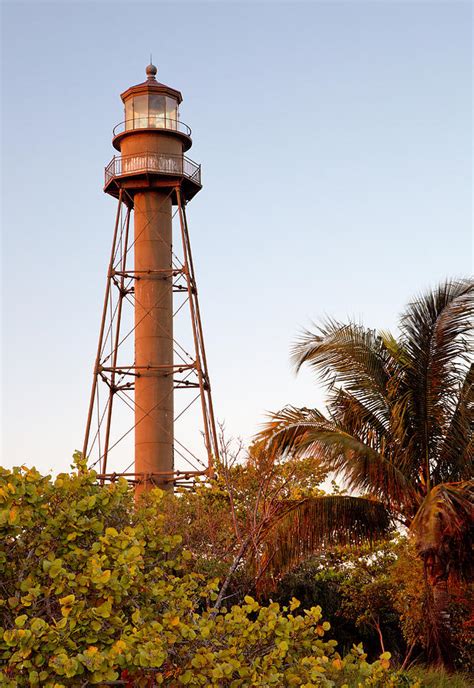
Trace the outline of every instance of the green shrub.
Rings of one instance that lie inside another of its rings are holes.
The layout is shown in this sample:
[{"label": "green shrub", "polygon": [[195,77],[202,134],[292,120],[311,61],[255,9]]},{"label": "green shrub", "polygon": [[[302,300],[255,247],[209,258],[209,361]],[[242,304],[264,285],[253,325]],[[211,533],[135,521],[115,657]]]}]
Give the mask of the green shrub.
[{"label": "green shrub", "polygon": [[303,688],[359,685],[386,688],[407,685],[390,672],[389,652],[370,665],[360,645],[343,658],[336,651],[337,641],[322,639],[329,629],[319,606],[300,612],[296,598],[285,607],[273,602],[264,606],[247,596],[242,605],[216,611],[212,607],[218,584],[192,572],[192,556],[180,547],[180,537],[163,534],[162,493],[156,489],[137,507],[125,480],[106,487],[98,486],[95,473],[88,471],[78,455],[73,473],[59,475],[54,481],[26,468],[0,469],[0,577],[3,583],[0,604],[0,686],[7,688],[26,686],[49,688],[94,684],[126,677],[135,686],[146,685],[148,671],[153,670],[156,682],[165,686],[297,686]]}]

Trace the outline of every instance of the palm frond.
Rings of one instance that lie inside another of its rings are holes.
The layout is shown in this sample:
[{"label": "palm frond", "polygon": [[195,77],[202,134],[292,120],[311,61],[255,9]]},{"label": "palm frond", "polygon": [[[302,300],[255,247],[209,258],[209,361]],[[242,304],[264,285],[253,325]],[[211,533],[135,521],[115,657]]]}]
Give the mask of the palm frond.
[{"label": "palm frond", "polygon": [[435,484],[443,482],[454,482],[469,479],[474,475],[474,363],[470,368],[460,388],[456,406],[448,428],[445,434],[439,457],[434,472],[434,480]]},{"label": "palm frond", "polygon": [[410,391],[412,424],[418,447],[417,453],[422,463],[425,474],[426,489],[429,489],[431,469],[456,408],[460,380],[465,376],[469,363],[469,339],[472,335],[474,323],[474,283],[470,280],[447,281],[423,295],[409,305],[401,320],[400,328],[402,344],[409,358],[404,368],[404,387]]},{"label": "palm frond", "polygon": [[345,484],[350,490],[367,493],[379,499],[384,499],[388,508],[402,512],[408,519],[416,510],[420,501],[420,495],[413,482],[405,474],[390,458],[366,445],[356,437],[347,434],[340,429],[331,433],[321,433],[317,441],[327,448],[327,462],[325,466],[343,478]]},{"label": "palm frond", "polygon": [[328,408],[329,414],[332,420],[349,433],[358,437],[373,448],[379,450],[388,444],[391,429],[358,399],[351,393],[343,389],[339,389],[332,394],[328,403]]},{"label": "palm frond", "polygon": [[402,504],[410,513],[418,508],[419,497],[410,481],[399,467],[385,455],[356,435],[351,433],[331,419],[327,419],[317,410],[288,407],[272,416],[272,420],[266,427],[261,436],[265,437],[272,450],[282,453],[290,453],[296,457],[314,455],[325,470],[334,471],[343,477],[348,487],[354,490],[361,491],[385,500],[388,506],[400,508]]},{"label": "palm frond", "polygon": [[324,548],[339,545],[357,546],[363,543],[373,543],[388,536],[391,528],[390,516],[383,503],[364,497],[332,495],[312,498],[294,504],[276,524],[267,537],[267,571],[274,579],[282,575],[309,556]]},{"label": "palm frond", "polygon": [[411,406],[412,395],[406,383],[404,372],[410,361],[409,354],[401,341],[397,340],[390,332],[381,331],[380,336],[387,350],[395,363],[391,370],[390,378],[387,384],[387,396],[390,408],[389,431],[392,442],[398,446],[397,465],[404,468],[406,472],[411,472],[413,478],[419,474],[419,465],[413,460],[416,455],[412,450],[413,446],[413,426],[411,422]]},{"label": "palm frond", "polygon": [[468,577],[473,573],[474,563],[472,554],[474,522],[474,481],[464,481],[464,482],[440,484],[433,488],[425,498],[412,523],[411,530],[415,537],[418,550],[423,558],[428,569],[442,575],[447,575],[451,573],[461,576]]},{"label": "palm frond", "polygon": [[306,331],[292,349],[292,358],[297,371],[306,363],[316,372],[321,380],[331,389],[336,385],[343,387],[357,398],[375,415],[381,420],[388,418],[387,387],[390,377],[390,368],[394,365],[391,357],[382,340],[374,331],[353,323],[344,324],[329,319],[314,332]]},{"label": "palm frond", "polygon": [[379,334],[384,346],[392,358],[397,364],[401,371],[410,361],[408,354],[401,342],[395,338],[391,332],[382,329]]},{"label": "palm frond", "polygon": [[270,414],[270,419],[259,433],[258,438],[266,443],[270,451],[282,455],[290,453],[296,455],[309,454],[307,439],[310,431],[328,422],[324,415],[316,409],[302,408],[287,406],[278,412]]}]

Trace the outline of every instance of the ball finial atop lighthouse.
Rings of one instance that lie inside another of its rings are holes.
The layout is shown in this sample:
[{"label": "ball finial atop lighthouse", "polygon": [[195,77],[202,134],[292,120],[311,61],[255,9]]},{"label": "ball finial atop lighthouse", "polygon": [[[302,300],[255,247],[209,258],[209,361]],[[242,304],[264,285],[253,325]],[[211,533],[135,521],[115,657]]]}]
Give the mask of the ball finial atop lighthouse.
[{"label": "ball finial atop lighthouse", "polygon": [[157,72],[157,67],[150,62],[150,64],[146,67],[146,71],[147,79],[150,80],[155,80],[155,79]]}]

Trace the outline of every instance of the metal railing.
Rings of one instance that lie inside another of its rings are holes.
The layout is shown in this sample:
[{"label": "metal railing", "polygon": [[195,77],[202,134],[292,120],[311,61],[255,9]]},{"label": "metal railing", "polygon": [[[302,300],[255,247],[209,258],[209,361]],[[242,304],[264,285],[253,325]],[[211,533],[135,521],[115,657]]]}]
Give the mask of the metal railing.
[{"label": "metal railing", "polygon": [[112,159],[105,169],[105,186],[109,183],[111,179],[125,175],[131,174],[148,173],[155,173],[178,176],[183,176],[200,185],[201,183],[201,166],[185,156],[173,154],[145,152],[145,153],[116,156]]},{"label": "metal railing", "polygon": [[124,132],[139,129],[158,129],[179,132],[191,137],[191,128],[179,120],[166,117],[167,116],[149,115],[151,116],[135,117],[120,123],[114,127],[113,132],[114,137]]}]

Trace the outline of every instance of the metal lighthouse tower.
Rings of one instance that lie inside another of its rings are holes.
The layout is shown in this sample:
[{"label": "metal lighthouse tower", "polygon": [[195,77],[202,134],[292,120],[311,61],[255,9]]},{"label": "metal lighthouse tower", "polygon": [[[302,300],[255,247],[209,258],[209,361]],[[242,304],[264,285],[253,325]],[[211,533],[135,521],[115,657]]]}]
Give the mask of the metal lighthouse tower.
[{"label": "metal lighthouse tower", "polygon": [[[118,200],[111,254],[107,274],[106,289],[84,442],[83,453],[96,468],[102,481],[124,475],[141,491],[157,485],[172,488],[173,484],[183,484],[197,475],[210,474],[218,449],[201,320],[186,214],[186,205],[201,188],[201,167],[184,155],[192,145],[190,128],[180,121],[179,112],[182,96],[180,92],[156,81],[157,68],[151,64],[146,68],[146,81],[127,89],[121,96],[125,109],[124,121],[114,129],[113,145],[119,153],[105,169],[104,191]],[[200,419],[191,423],[200,427],[200,439],[191,448],[175,435],[175,426],[192,408],[198,406]],[[178,314],[185,315],[190,337],[186,344],[183,324],[177,325]],[[178,405],[175,390],[186,390],[193,395]],[[177,236],[177,249],[172,241]]]}]

